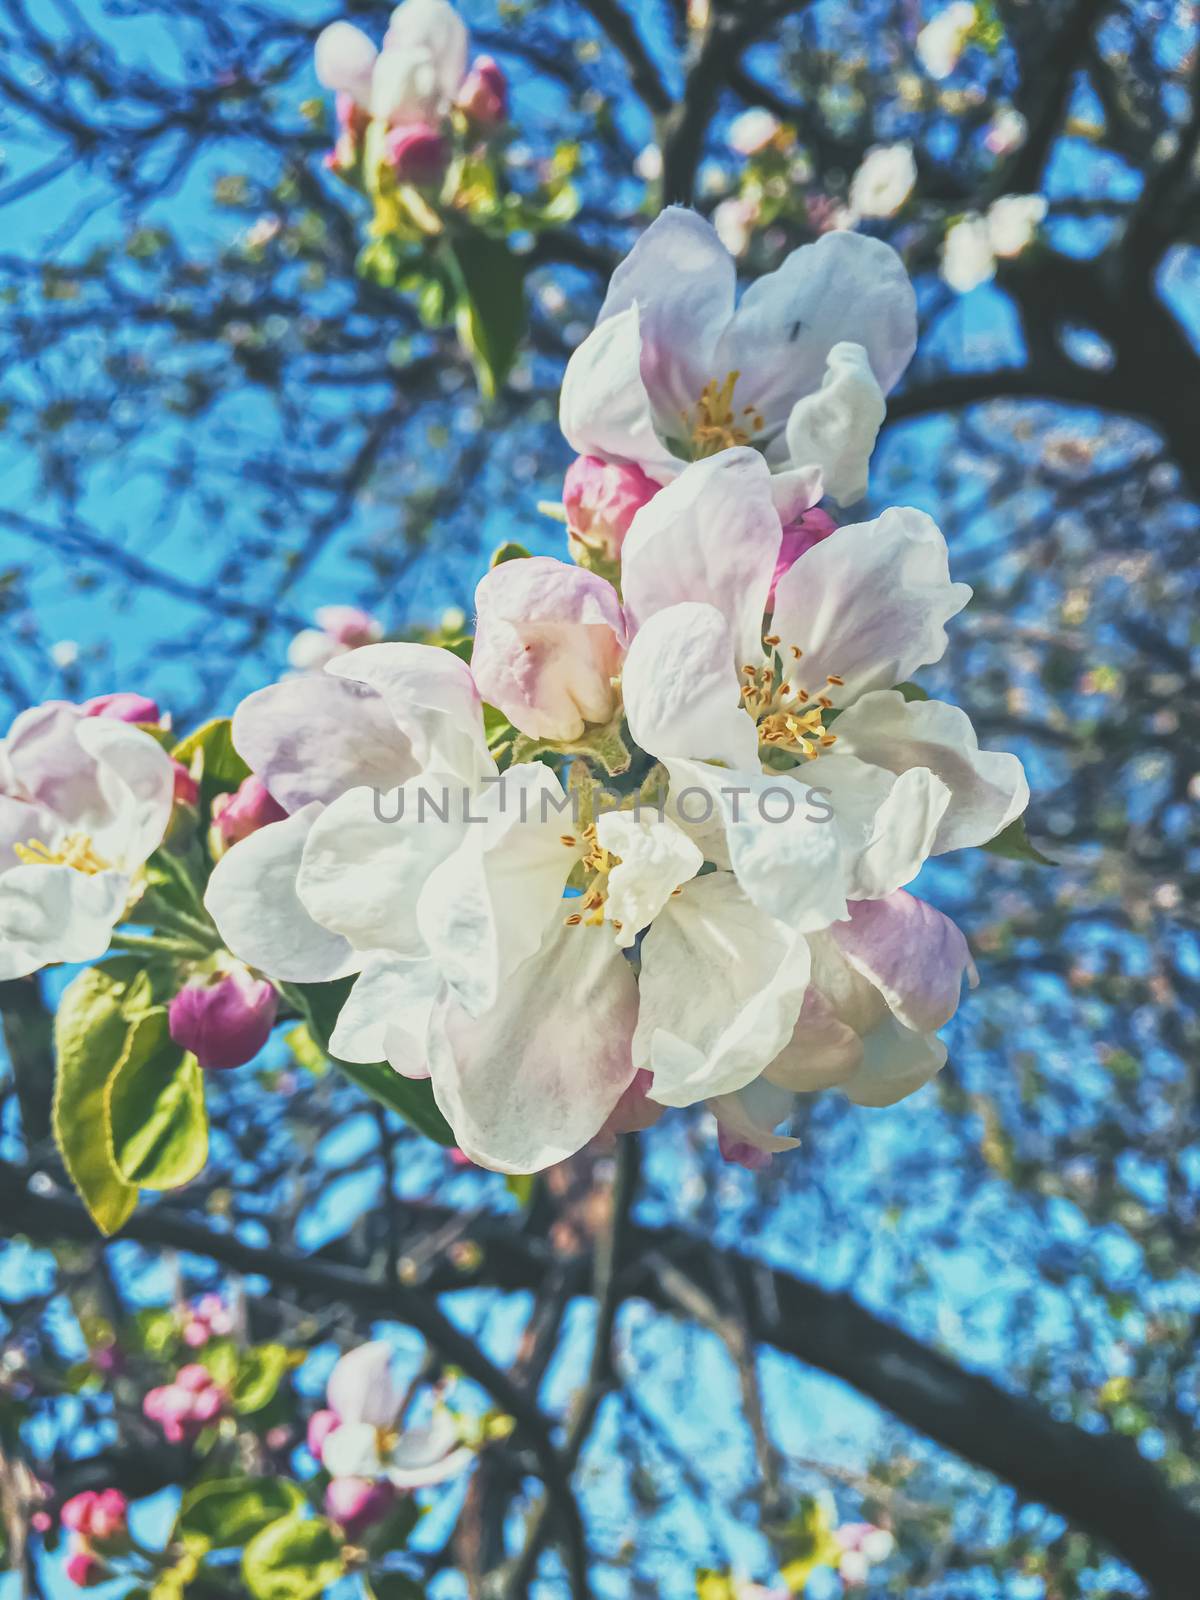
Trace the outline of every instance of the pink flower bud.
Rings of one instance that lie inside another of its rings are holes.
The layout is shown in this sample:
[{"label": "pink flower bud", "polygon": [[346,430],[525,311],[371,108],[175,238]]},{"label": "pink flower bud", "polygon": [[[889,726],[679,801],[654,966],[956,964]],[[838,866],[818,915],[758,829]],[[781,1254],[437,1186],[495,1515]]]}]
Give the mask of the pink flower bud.
[{"label": "pink flower bud", "polygon": [[251,1060],[265,1045],[275,1021],[279,996],[268,981],[253,978],[247,969],[241,968],[188,982],[172,1000],[169,1010],[169,1031],[175,1043],[192,1052],[205,1069],[224,1069],[240,1066]]},{"label": "pink flower bud", "polygon": [[635,513],[657,493],[660,486],[635,465],[619,466],[592,456],[580,456],[569,468],[564,478],[563,495],[571,554],[579,564],[603,571],[617,568],[624,540]]},{"label": "pink flower bud", "polygon": [[212,821],[215,832],[222,845],[227,848],[267,825],[285,819],[287,814],[270,793],[260,778],[251,773],[241,784],[235,793],[217,795],[212,804]]},{"label": "pink flower bud", "polygon": [[718,1146],[722,1157],[727,1163],[739,1165],[752,1172],[761,1171],[771,1164],[772,1154],[728,1135],[722,1127],[718,1124]]},{"label": "pink flower bud", "polygon": [[768,610],[774,605],[775,587],[779,580],[806,551],[821,542],[837,529],[838,525],[829,513],[817,506],[802,513],[799,519],[783,528],[782,540],[768,599]]},{"label": "pink flower bud", "polygon": [[383,630],[379,620],[358,607],[343,605],[332,605],[318,608],[315,613],[315,620],[319,628],[337,644],[347,650],[377,642],[382,638]]},{"label": "pink flower bud", "polygon": [[395,1500],[396,1491],[388,1480],[375,1481],[354,1477],[334,1478],[327,1487],[324,1499],[326,1513],[338,1523],[349,1538],[354,1539],[385,1516]]},{"label": "pink flower bud", "polygon": [[197,1394],[203,1392],[213,1386],[214,1380],[208,1368],[199,1363],[189,1363],[178,1370],[173,1385],[189,1394]]},{"label": "pink flower bud", "polygon": [[81,708],[86,717],[102,717],[132,723],[157,724],[161,717],[160,709],[154,700],[133,692],[116,692],[94,697],[84,702]]},{"label": "pink flower bud", "polygon": [[174,803],[195,807],[199,799],[199,786],[188,770],[180,761],[172,759],[172,764],[174,775]]},{"label": "pink flower bud", "polygon": [[475,59],[459,91],[457,104],[475,126],[483,131],[501,126],[508,118],[508,83],[504,71],[490,56],[482,55]]},{"label": "pink flower bud", "polygon": [[93,1506],[99,1500],[99,1495],[94,1491],[85,1491],[74,1496],[65,1501],[60,1511],[60,1519],[63,1526],[73,1531],[86,1532],[89,1525]]},{"label": "pink flower bud", "polygon": [[48,1512],[42,1510],[33,1512],[30,1518],[30,1526],[36,1532],[43,1535],[51,1530],[53,1526],[53,1519]]},{"label": "pink flower bud", "polygon": [[337,1413],[330,1409],[322,1409],[315,1412],[310,1418],[307,1426],[306,1437],[307,1447],[316,1460],[322,1461],[324,1445],[330,1434],[340,1426],[340,1419]]},{"label": "pink flower bud", "polygon": [[448,162],[448,148],[441,134],[433,127],[423,124],[409,124],[390,129],[384,140],[384,156],[393,169],[399,181],[419,187],[430,187],[440,182]]},{"label": "pink flower bud", "polygon": [[107,1570],[104,1564],[94,1552],[81,1541],[76,1543],[68,1557],[65,1567],[66,1576],[69,1582],[80,1587],[94,1587],[107,1580]]}]

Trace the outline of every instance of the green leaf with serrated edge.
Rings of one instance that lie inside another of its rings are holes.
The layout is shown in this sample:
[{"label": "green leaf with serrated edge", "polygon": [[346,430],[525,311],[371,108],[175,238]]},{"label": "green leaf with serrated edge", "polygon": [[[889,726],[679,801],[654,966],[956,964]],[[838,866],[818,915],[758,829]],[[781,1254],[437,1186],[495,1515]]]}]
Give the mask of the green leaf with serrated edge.
[{"label": "green leaf with serrated edge", "polygon": [[1039,851],[1029,840],[1023,817],[1018,817],[990,841],[981,847],[985,850],[1008,859],[1047,866],[1054,866],[1058,864]]},{"label": "green leaf with serrated edge", "polygon": [[461,343],[475,366],[484,397],[494,397],[512,369],[525,333],[527,317],[524,288],[525,264],[501,241],[474,230],[446,242],[445,249],[454,268],[458,295],[456,322]]},{"label": "green leaf with serrated edge", "polygon": [[230,718],[219,718],[209,721],[183,739],[171,752],[174,758],[190,769],[197,754],[201,755],[201,782],[205,789],[214,792],[229,792],[235,790],[250,773],[250,769],[234,747],[232,740]]},{"label": "green leaf with serrated edge", "polygon": [[115,1232],[135,1209],[139,1191],[118,1168],[107,1108],[106,1086],[122,1060],[131,1026],[129,1011],[149,1004],[150,980],[136,957],[120,957],[82,971],[61,996],[55,1023],[56,1077],[52,1120],[55,1137],[70,1177],[98,1228],[107,1235]]},{"label": "green leaf with serrated edge", "polygon": [[328,983],[284,986],[284,992],[301,1010],[314,1039],[325,1051],[334,1067],[375,1100],[396,1112],[420,1132],[442,1145],[450,1146],[455,1143],[454,1135],[437,1106],[428,1079],[406,1079],[385,1063],[360,1064],[341,1061],[328,1052],[328,1040],[354,980],[344,979]]},{"label": "green leaf with serrated edge", "polygon": [[199,1483],[184,1494],[176,1523],[175,1537],[202,1540],[210,1549],[239,1548],[274,1521],[294,1515],[305,1502],[300,1486],[285,1479],[247,1477],[215,1480]]},{"label": "green leaf with serrated edge", "polygon": [[155,1007],[133,1023],[128,1035],[125,1051],[106,1088],[106,1102],[117,1166],[127,1181],[155,1191],[177,1188],[197,1175],[207,1160],[208,1130],[202,1072],[194,1056],[186,1053],[170,1039],[167,1008]]},{"label": "green leaf with serrated edge", "polygon": [[251,1539],[242,1554],[242,1575],[247,1588],[255,1600],[313,1600],[342,1575],[343,1567],[340,1541],[331,1524],[324,1518],[301,1519],[292,1515],[270,1523]]},{"label": "green leaf with serrated edge", "polygon": [[273,1343],[253,1347],[245,1352],[240,1361],[232,1392],[234,1409],[241,1414],[252,1414],[262,1409],[270,1403],[292,1364],[289,1350],[281,1344]]}]

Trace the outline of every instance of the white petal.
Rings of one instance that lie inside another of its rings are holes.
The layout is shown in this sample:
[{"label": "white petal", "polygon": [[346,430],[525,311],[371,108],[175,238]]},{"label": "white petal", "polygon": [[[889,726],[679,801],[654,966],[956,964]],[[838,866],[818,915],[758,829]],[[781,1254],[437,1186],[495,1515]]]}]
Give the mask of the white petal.
[{"label": "white petal", "polygon": [[456,1425],[445,1410],[437,1409],[428,1426],[408,1428],[401,1434],[387,1460],[385,1473],[397,1488],[411,1489],[442,1482],[464,1470],[474,1460],[474,1451],[460,1444]]},{"label": "white petal", "polygon": [[[794,646],[804,653],[788,671],[792,684],[844,707],[869,690],[895,687],[920,666],[939,660],[946,647],[945,622],[963,608],[971,597],[969,586],[950,582],[947,549],[942,534],[928,516],[912,508],[896,508],[871,522],[842,526],[806,552],[777,580],[772,627],[783,640],[783,660]],[[829,675],[845,680],[840,684],[828,684]]]},{"label": "white petal", "polygon": [[419,771],[410,740],[398,728],[380,696],[364,686],[319,672],[300,678],[289,678],[252,693],[239,705],[233,717],[232,738],[236,749],[284,809],[292,812],[313,801],[328,803],[350,788],[370,785],[387,792]]},{"label": "white petal", "polygon": [[543,948],[511,975],[494,1010],[475,1020],[451,1000],[436,1008],[431,1031],[430,1065],[435,1098],[454,1131],[459,1147],[477,1163],[503,1172],[526,1173],[541,1170],[571,1156],[600,1130],[635,1074],[630,1047],[637,1010],[637,986],[631,968],[605,930],[588,926],[566,927],[558,923]]},{"label": "white petal", "polygon": [[728,620],[740,663],[761,661],[763,616],[782,540],[782,526],[773,502],[770,472],[759,452],[739,447],[694,463],[634,515],[622,549],[622,592],[627,616],[636,629],[655,613],[685,600],[715,606]]},{"label": "white petal", "polygon": [[724,771],[701,762],[672,758],[665,761],[671,780],[671,799],[682,820],[704,827],[716,822],[723,831],[729,862],[743,890],[758,908],[800,933],[820,928],[846,914],[845,869],[838,829],[830,824],[828,808],[809,801],[805,784],[785,774],[765,774],[757,770]]},{"label": "white petal", "polygon": [[379,1477],[383,1470],[378,1447],[378,1432],[375,1426],[365,1422],[348,1422],[333,1430],[322,1444],[322,1464],[332,1477],[339,1478],[349,1477],[373,1479]]},{"label": "white petal", "polygon": [[379,951],[416,959],[426,953],[417,920],[417,900],[435,868],[458,847],[464,836],[472,790],[456,780],[434,772],[411,779],[388,796],[371,789],[355,788],[340,796],[314,821],[299,871],[296,892],[312,918],[343,937],[358,951]]},{"label": "white petal", "polygon": [[109,945],[113,927],[122,914],[129,892],[129,877],[112,870],[89,875],[64,865],[22,865],[0,873],[0,981],[26,976],[53,962],[88,962],[104,954]]},{"label": "white petal", "polygon": [[50,701],[26,710],[14,719],[5,743],[6,761],[17,792],[89,832],[110,818],[109,808],[99,785],[96,762],[79,741],[78,729],[86,719],[78,706],[64,701]]},{"label": "white petal", "polygon": [[937,776],[925,769],[914,769],[898,776],[843,752],[839,741],[838,749],[803,768],[799,781],[806,781],[818,807],[832,811],[832,827],[841,848],[847,895],[853,900],[879,898],[912,881],[932,852],[934,840],[950,801],[950,791]]},{"label": "white petal", "polygon": [[619,864],[610,871],[604,913],[607,920],[621,926],[616,941],[622,947],[632,946],[638,933],[649,924],[678,887],[696,875],[704,861],[700,850],[674,823],[631,811],[602,813],[596,824],[598,839],[603,848],[620,858]]},{"label": "white petal", "polygon": [[863,498],[868,486],[868,465],[886,409],[883,393],[871,369],[863,346],[843,342],[833,347],[821,388],[796,402],[787,421],[786,437],[791,459],[796,464],[814,463],[821,469],[824,492],[844,506]]},{"label": "white petal", "polygon": [[405,0],[392,11],[385,42],[385,52],[425,51],[436,63],[439,89],[446,103],[454,97],[465,75],[469,41],[466,24],[449,0]]},{"label": "white petal", "polygon": [[641,339],[638,308],[634,306],[598,324],[568,360],[560,393],[560,426],[567,441],[581,455],[594,455],[610,461],[636,463],[654,480],[666,482],[678,474],[683,465],[658,438],[650,400],[641,375]]},{"label": "white petal", "polygon": [[174,771],[170,758],[154,738],[135,726],[106,718],[84,718],[78,726],[77,737],[82,748],[97,762],[97,782],[107,802],[111,819],[88,828],[99,856],[128,872],[140,866],[163,840],[174,801]]},{"label": "white petal", "polygon": [[883,241],[851,232],[834,231],[792,252],[777,271],[760,278],[750,286],[717,350],[716,363],[720,371],[740,370],[739,395],[755,405],[771,425],[782,426],[797,399],[819,387],[830,350],[845,340],[864,346],[881,389],[889,393],[911,359],[917,337],[915,295],[899,255]]},{"label": "white petal", "polygon": [[876,1107],[890,1106],[919,1089],[941,1070],[947,1057],[946,1047],[937,1036],[918,1033],[904,1027],[890,1016],[883,1024],[864,1039],[864,1059],[854,1075],[840,1087],[857,1104]]},{"label": "white petal", "polygon": [[683,602],[653,615],[637,633],[626,659],[622,680],[626,714],[633,739],[642,750],[659,757],[681,756],[721,762],[736,770],[757,768],[757,731],[744,706],[732,639],[726,618],[711,605]]},{"label": "white petal", "polygon": [[718,338],[733,314],[736,288],[736,265],[711,225],[695,213],[680,207],[668,207],[651,223],[613,275],[599,318],[601,323],[636,305],[641,319],[641,374],[665,437],[672,426],[683,428],[681,415],[696,405],[708,380],[725,376],[713,365]]},{"label": "white petal", "polygon": [[328,1380],[326,1394],[328,1407],[337,1414],[342,1424],[366,1423],[374,1427],[389,1427],[395,1422],[400,1399],[392,1374],[392,1349],[386,1341],[376,1340],[362,1345],[342,1356],[335,1365]]},{"label": "white petal", "polygon": [[326,982],[356,971],[359,963],[347,940],[315,922],[298,897],[296,881],[309,832],[322,809],[315,802],[285,820],[265,826],[233,846],[216,865],[205,894],[205,904],[228,948],[243,961],[277,980],[297,982]]},{"label": "white petal", "polygon": [[730,874],[714,873],[693,880],[657,915],[642,944],[639,1018],[634,1040],[634,1063],[654,1073],[650,1097],[664,1105],[684,1106],[740,1089],[759,1075],[790,1039],[809,979],[807,942],[751,905]]},{"label": "white petal", "polygon": [[327,26],[317,38],[315,49],[315,71],[319,82],[328,89],[349,93],[358,105],[364,108],[368,106],[372,72],[378,52],[374,43],[363,31],[348,22],[339,20]]},{"label": "white petal", "polygon": [[342,1061],[372,1063],[385,1060],[401,1075],[417,1078],[428,1076],[425,1043],[431,1009],[442,985],[433,963],[426,959],[410,960],[388,956],[371,956],[366,962],[339,1015],[329,1041],[330,1054]]},{"label": "white petal", "polygon": [[958,707],[936,701],[905,701],[901,693],[881,690],[864,696],[837,719],[838,749],[897,773],[919,766],[931,770],[950,788],[950,800],[933,842],[933,854],[980,844],[993,838],[1025,810],[1030,793],[1019,758],[1006,752],[980,751],[970,718]]},{"label": "white petal", "polygon": [[766,1076],[773,1083],[792,1093],[811,1092],[836,1086],[846,1081],[861,1063],[863,1052],[862,1040],[857,1031],[838,1016],[832,1004],[814,983],[810,983],[792,1038],[766,1070]]},{"label": "white petal", "polygon": [[963,975],[973,969],[966,940],[956,925],[931,905],[901,890],[881,900],[854,903],[850,908],[850,921],[833,925],[831,932],[849,963],[879,989],[894,1015],[904,1026],[921,1033],[931,1033],[945,1025],[957,1010]]},{"label": "white petal", "polygon": [[560,911],[567,876],[582,850],[563,846],[562,836],[572,836],[572,811],[558,779],[546,765],[533,763],[512,767],[478,799],[460,846],[430,877],[419,898],[417,914],[425,945],[441,976],[468,1013],[478,1017],[495,1005],[506,976],[538,950],[548,924]]},{"label": "white petal", "polygon": [[451,773],[465,782],[476,783],[497,771],[488,749],[483,727],[481,700],[468,666],[452,653],[437,647],[407,643],[380,643],[360,647],[330,662],[327,673],[368,684],[379,693],[396,723],[408,737],[420,769]]},{"label": "white petal", "polygon": [[725,1134],[734,1140],[771,1154],[797,1148],[801,1142],[793,1137],[777,1134],[773,1130],[791,1115],[795,1096],[760,1077],[738,1091],[710,1099],[707,1104]]}]

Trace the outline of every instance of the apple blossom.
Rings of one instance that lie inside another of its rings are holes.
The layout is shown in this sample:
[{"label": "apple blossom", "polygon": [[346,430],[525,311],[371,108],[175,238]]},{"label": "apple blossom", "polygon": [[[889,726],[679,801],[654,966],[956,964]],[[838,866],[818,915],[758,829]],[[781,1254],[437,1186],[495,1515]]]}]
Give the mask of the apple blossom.
[{"label": "apple blossom", "polygon": [[219,855],[225,849],[271,823],[285,819],[287,813],[272,796],[258,775],[252,774],[245,778],[234,793],[219,794],[214,798],[211,809],[212,830],[220,847],[213,853]]},{"label": "apple blossom", "polygon": [[1026,195],[1005,195],[993,202],[987,213],[987,219],[990,242],[996,257],[1009,258],[1019,255],[1033,242],[1039,225],[1046,216],[1048,205],[1046,197],[1039,194]]},{"label": "apple blossom", "polygon": [[224,1389],[216,1383],[206,1367],[193,1363],[180,1368],[171,1383],[150,1390],[143,1399],[143,1412],[148,1419],[158,1422],[168,1443],[190,1443],[207,1427],[216,1421],[227,1408],[229,1397]]},{"label": "apple blossom", "polygon": [[768,609],[774,609],[775,591],[779,579],[798,560],[800,556],[834,532],[838,524],[828,512],[818,506],[806,511],[794,522],[783,527],[780,549],[768,598]]},{"label": "apple blossom", "polygon": [[383,145],[384,158],[391,167],[399,181],[421,187],[430,187],[440,183],[449,160],[449,146],[438,129],[423,122],[392,127],[385,137]]},{"label": "apple blossom", "polygon": [[[400,1427],[403,1395],[391,1375],[392,1348],[384,1341],[370,1341],[341,1357],[331,1373],[326,1390],[327,1407],[337,1417],[337,1426],[326,1431],[321,1442],[321,1461],[334,1479],[387,1480],[394,1488],[407,1490],[439,1483],[463,1471],[474,1457],[471,1449],[461,1444],[453,1419],[442,1405],[435,1408],[430,1424],[411,1428]],[[348,1491],[343,1509],[352,1510],[358,1503]]]},{"label": "apple blossom", "polygon": [[233,1331],[234,1323],[232,1314],[220,1296],[215,1294],[205,1294],[188,1307],[182,1333],[183,1342],[191,1348],[200,1348],[212,1338],[226,1335]]},{"label": "apple blossom", "polygon": [[337,1477],[326,1486],[324,1498],[325,1511],[330,1518],[339,1524],[347,1538],[357,1541],[370,1528],[383,1520],[395,1503],[396,1490],[388,1480],[376,1481],[359,1477]]},{"label": "apple blossom", "polygon": [[65,1567],[65,1575],[69,1582],[79,1587],[93,1587],[106,1582],[110,1574],[106,1565],[84,1540],[73,1537]]},{"label": "apple blossom", "polygon": [[984,142],[986,148],[993,156],[1002,157],[1012,153],[1022,145],[1027,135],[1027,123],[1025,117],[1012,106],[1001,106],[995,113],[985,135]]},{"label": "apple blossom", "polygon": [[81,1535],[93,1544],[101,1545],[118,1543],[126,1537],[128,1504],[125,1494],[115,1488],[109,1488],[102,1491],[85,1491],[68,1499],[61,1508],[60,1519],[63,1526]]},{"label": "apple blossom", "polygon": [[158,724],[161,719],[160,709],[154,700],[135,692],[115,692],[93,697],[82,703],[81,709],[86,716],[111,718],[137,724]]},{"label": "apple blossom", "polygon": [[848,1587],[859,1587],[867,1581],[871,1567],[887,1560],[895,1548],[895,1537],[887,1530],[870,1523],[848,1523],[834,1529],[833,1537],[842,1551],[838,1566],[839,1575]]},{"label": "apple blossom", "polygon": [[615,576],[624,539],[636,511],[651,499],[661,486],[634,465],[612,464],[597,457],[579,456],[568,469],[563,484],[563,505],[566,515],[570,553],[578,564],[609,576]]},{"label": "apple blossom", "polygon": [[712,216],[712,225],[721,243],[732,256],[739,257],[747,252],[753,237],[753,231],[761,216],[761,206],[758,200],[749,196],[732,196],[721,201],[714,209]]},{"label": "apple blossom", "polygon": [[472,62],[468,73],[459,90],[456,103],[476,128],[488,131],[500,126],[506,121],[508,112],[508,86],[507,77],[497,62],[490,55],[481,55]]},{"label": "apple blossom", "polygon": [[298,671],[320,670],[336,656],[363,645],[376,642],[382,638],[383,629],[378,620],[358,607],[339,605],[319,607],[314,616],[317,627],[302,630],[293,637],[288,648],[288,664]]},{"label": "apple blossom", "polygon": [[954,0],[941,10],[918,32],[916,51],[919,61],[931,77],[940,80],[950,76],[957,65],[970,33],[977,21],[977,9],[971,0]]},{"label": "apple blossom", "polygon": [[759,154],[773,142],[782,128],[777,116],[764,108],[756,107],[748,109],[736,117],[730,125],[727,137],[728,146],[736,153],[748,157]]},{"label": "apple blossom", "polygon": [[117,717],[91,715],[69,702],[51,701],[19,714],[0,746],[0,980],[23,976],[53,962],[85,962],[103,955],[136,890],[138,871],[164,838],[174,801],[175,777],[171,760],[151,735]]},{"label": "apple blossom", "polygon": [[[788,521],[820,499],[824,473],[833,472],[842,491],[860,493],[885,394],[894,386],[912,355],[916,340],[915,296],[899,258],[887,243],[856,234],[837,232],[792,252],[778,270],[755,281],[736,306],[735,262],[710,224],[690,211],[671,206],[652,223],[614,274],[595,329],[570,357],[562,388],[559,417],[566,439],[579,453],[638,467],[663,485],[675,480],[689,461],[705,459],[730,446],[754,445],[769,463],[777,506]],[[849,412],[853,423],[852,442],[840,436]],[[830,461],[824,451],[831,442],[837,447]]]},{"label": "apple blossom", "polygon": [[176,994],[169,1005],[169,1030],[173,1041],[196,1056],[202,1069],[227,1069],[243,1065],[257,1055],[269,1039],[278,1007],[278,995],[268,981],[254,978],[241,964],[191,978]]},{"label": "apple blossom", "polygon": [[868,150],[852,179],[849,192],[849,208],[857,217],[882,218],[893,216],[902,207],[914,188],[917,176],[916,166],[911,145],[905,141],[890,145],[877,145]]},{"label": "apple blossom", "polygon": [[941,274],[946,283],[958,293],[964,294],[995,277],[996,263],[987,219],[978,213],[967,213],[948,229],[943,242],[941,262]]}]

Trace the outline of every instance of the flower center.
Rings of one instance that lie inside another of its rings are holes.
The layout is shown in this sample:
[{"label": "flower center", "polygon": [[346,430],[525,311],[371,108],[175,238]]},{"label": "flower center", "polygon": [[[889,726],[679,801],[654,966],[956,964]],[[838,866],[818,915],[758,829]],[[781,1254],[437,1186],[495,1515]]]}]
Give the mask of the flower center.
[{"label": "flower center", "polygon": [[81,832],[66,835],[57,851],[53,851],[40,839],[31,839],[25,844],[18,843],[13,845],[14,852],[23,864],[64,865],[91,877],[105,870],[111,865],[97,854],[90,836]]},{"label": "flower center", "polygon": [[[581,893],[575,903],[577,908],[563,919],[568,927],[603,925],[604,907],[608,897],[608,876],[621,859],[600,845],[594,823],[590,823],[582,829],[579,837],[568,834],[560,836],[563,846],[573,849],[582,844],[584,851],[579,863],[583,879]],[[621,922],[611,924],[618,933],[621,929]]]},{"label": "flower center", "polygon": [[[785,678],[783,668],[774,657],[761,668],[746,664],[741,670],[746,681],[740,690],[746,709],[758,725],[759,743],[783,749],[808,760],[816,759],[836,743],[837,736],[824,727],[824,714],[833,708],[833,702],[825,692],[817,695]],[[826,686],[841,686],[845,680],[829,674]],[[773,650],[780,642],[779,636],[768,636],[764,643]],[[790,651],[794,662],[799,662],[804,652],[793,646]]]},{"label": "flower center", "polygon": [[766,425],[756,406],[748,405],[735,413],[733,396],[740,374],[736,369],[728,373],[722,382],[712,379],[707,382],[695,407],[681,413],[693,459],[698,460],[711,456],[727,448],[748,445]]}]

